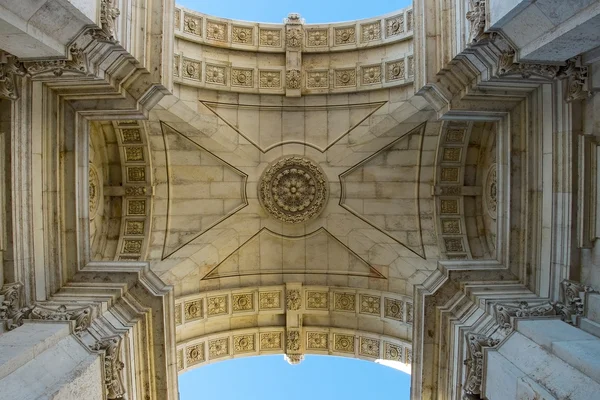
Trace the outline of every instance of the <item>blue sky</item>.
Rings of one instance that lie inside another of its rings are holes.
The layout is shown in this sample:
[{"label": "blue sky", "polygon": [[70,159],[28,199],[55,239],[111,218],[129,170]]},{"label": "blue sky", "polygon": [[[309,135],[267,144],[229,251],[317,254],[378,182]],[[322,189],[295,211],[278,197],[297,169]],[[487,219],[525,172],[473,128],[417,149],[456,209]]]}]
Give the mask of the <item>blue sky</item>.
[{"label": "blue sky", "polygon": [[307,356],[299,365],[290,365],[284,360],[283,355],[238,358],[207,365],[180,375],[179,382],[180,400],[339,400],[382,400],[386,399],[401,400],[408,400],[410,392],[410,375],[386,366],[367,361],[331,356]]},{"label": "blue sky", "polygon": [[237,19],[249,21],[279,23],[291,12],[298,12],[309,23],[338,22],[373,17],[412,5],[412,0],[376,0],[368,1],[336,0],[304,0],[298,1],[282,0],[278,1],[268,0],[232,0],[210,1],[186,0],[176,0],[176,4],[201,12],[225,18]]},{"label": "blue sky", "polygon": [[[181,375],[179,379],[180,400],[335,400],[339,399],[350,400],[381,400],[385,399],[408,400],[410,391],[410,376],[404,373],[386,366],[361,360],[328,356],[308,356],[298,365],[289,365],[281,355],[232,359],[201,367]],[[176,0],[177,4],[197,11],[220,17],[250,21],[279,23],[291,12],[298,12],[309,23],[338,22],[373,17],[409,6],[413,2],[408,0],[378,0],[370,1],[326,0],[278,1],[256,0],[224,0],[218,1]]]}]

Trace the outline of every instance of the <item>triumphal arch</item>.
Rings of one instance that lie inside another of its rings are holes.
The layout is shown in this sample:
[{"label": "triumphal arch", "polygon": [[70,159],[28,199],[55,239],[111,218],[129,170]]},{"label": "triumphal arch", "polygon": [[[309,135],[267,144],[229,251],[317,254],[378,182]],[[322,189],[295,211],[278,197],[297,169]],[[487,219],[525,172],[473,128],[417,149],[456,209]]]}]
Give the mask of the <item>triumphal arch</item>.
[{"label": "triumphal arch", "polygon": [[411,399],[594,399],[600,392],[600,147],[600,1],[592,0],[415,0],[412,6],[383,16],[342,23],[312,24],[293,12],[280,25],[229,20],[183,8],[169,0],[0,0],[0,249],[3,257],[0,266],[0,397],[14,399],[80,399],[177,400],[177,375],[206,364],[240,356],[284,354],[289,363],[299,363],[307,353],[398,361],[411,368]]}]

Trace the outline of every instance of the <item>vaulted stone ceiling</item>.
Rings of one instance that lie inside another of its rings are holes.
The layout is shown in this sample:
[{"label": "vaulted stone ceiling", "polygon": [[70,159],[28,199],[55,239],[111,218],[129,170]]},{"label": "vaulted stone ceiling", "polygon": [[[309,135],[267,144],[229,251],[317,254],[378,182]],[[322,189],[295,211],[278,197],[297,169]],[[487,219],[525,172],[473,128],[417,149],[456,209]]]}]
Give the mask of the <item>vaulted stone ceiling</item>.
[{"label": "vaulted stone ceiling", "polygon": [[[433,209],[430,186],[440,125],[420,98],[405,100],[412,88],[391,89],[375,95],[333,96],[327,102],[309,99],[261,98],[257,96],[217,95],[200,90],[183,88],[179,99],[174,96],[165,99],[151,112],[148,132],[156,184],[149,255],[153,268],[167,282],[175,285],[178,296],[202,290],[262,284],[277,284],[288,281],[316,284],[370,288],[408,294],[415,283],[422,281],[435,266],[438,255],[433,224]],[[282,221],[265,210],[257,196],[263,172],[281,157],[292,155],[305,158],[322,170],[329,194],[318,215],[307,221],[292,223]]]}]

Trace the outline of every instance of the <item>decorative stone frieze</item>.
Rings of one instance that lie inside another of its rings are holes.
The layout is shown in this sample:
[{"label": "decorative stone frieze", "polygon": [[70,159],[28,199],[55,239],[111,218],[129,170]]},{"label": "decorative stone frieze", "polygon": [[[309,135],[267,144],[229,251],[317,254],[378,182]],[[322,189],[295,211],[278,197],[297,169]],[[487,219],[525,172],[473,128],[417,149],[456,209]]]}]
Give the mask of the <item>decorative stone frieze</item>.
[{"label": "decorative stone frieze", "polygon": [[480,394],[483,374],[483,347],[494,347],[499,343],[499,339],[494,339],[484,335],[475,333],[466,333],[467,349],[467,358],[464,362],[467,372],[464,387],[464,392],[467,394]]},{"label": "decorative stone frieze", "polygon": [[527,301],[522,301],[518,303],[498,303],[494,305],[494,312],[496,320],[502,330],[509,332],[514,329],[513,320],[515,318],[537,317],[541,316],[556,315],[555,307],[549,302],[535,305],[530,305]]},{"label": "decorative stone frieze", "polygon": [[264,209],[272,216],[284,222],[295,224],[305,222],[317,216],[326,205],[328,197],[328,182],[324,173],[316,163],[304,157],[296,155],[290,155],[277,160],[266,168],[261,177],[258,190],[259,200]]},{"label": "decorative stone frieze", "polygon": [[301,295],[300,290],[295,289],[291,289],[286,291],[286,309],[289,310],[293,311],[295,310],[299,310],[301,306]]},{"label": "decorative stone frieze", "polygon": [[295,48],[293,49],[301,48],[303,40],[302,39],[303,33],[302,35],[302,30],[301,26],[287,26],[286,29],[286,46],[289,48]]},{"label": "decorative stone frieze", "polygon": [[117,24],[116,20],[120,15],[120,10],[116,6],[118,1],[114,0],[101,0],[100,18],[101,26],[102,30],[106,33],[107,39],[113,41],[117,41]]},{"label": "decorative stone frieze", "polygon": [[300,89],[301,85],[301,74],[299,70],[294,69],[286,71],[286,87],[289,89]]},{"label": "decorative stone frieze", "polygon": [[300,351],[301,347],[300,331],[296,330],[289,330],[287,331],[286,340],[286,346],[288,354],[292,351],[292,353]]},{"label": "decorative stone frieze", "polygon": [[98,340],[95,344],[90,346],[91,350],[98,351],[103,353],[104,383],[106,390],[106,400],[118,400],[125,399],[125,387],[123,383],[122,371],[123,371],[125,365],[121,360],[121,345],[122,339],[119,335]]},{"label": "decorative stone frieze", "polygon": [[95,166],[91,163],[89,163],[88,176],[88,194],[89,198],[88,202],[89,206],[89,219],[92,220],[94,219],[97,213],[99,203],[103,200],[100,197],[101,184],[99,176]]}]

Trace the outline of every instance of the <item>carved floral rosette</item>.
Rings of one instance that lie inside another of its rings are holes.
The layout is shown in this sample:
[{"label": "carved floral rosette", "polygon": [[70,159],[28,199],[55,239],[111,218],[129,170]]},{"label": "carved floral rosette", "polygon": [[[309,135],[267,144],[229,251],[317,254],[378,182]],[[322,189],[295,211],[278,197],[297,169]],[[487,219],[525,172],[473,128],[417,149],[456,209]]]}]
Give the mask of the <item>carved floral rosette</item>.
[{"label": "carved floral rosette", "polygon": [[264,209],[272,216],[284,222],[295,224],[308,221],[319,215],[327,203],[328,195],[328,182],[324,173],[318,164],[302,156],[292,155],[280,158],[265,169],[260,181],[258,191],[259,200]]}]

